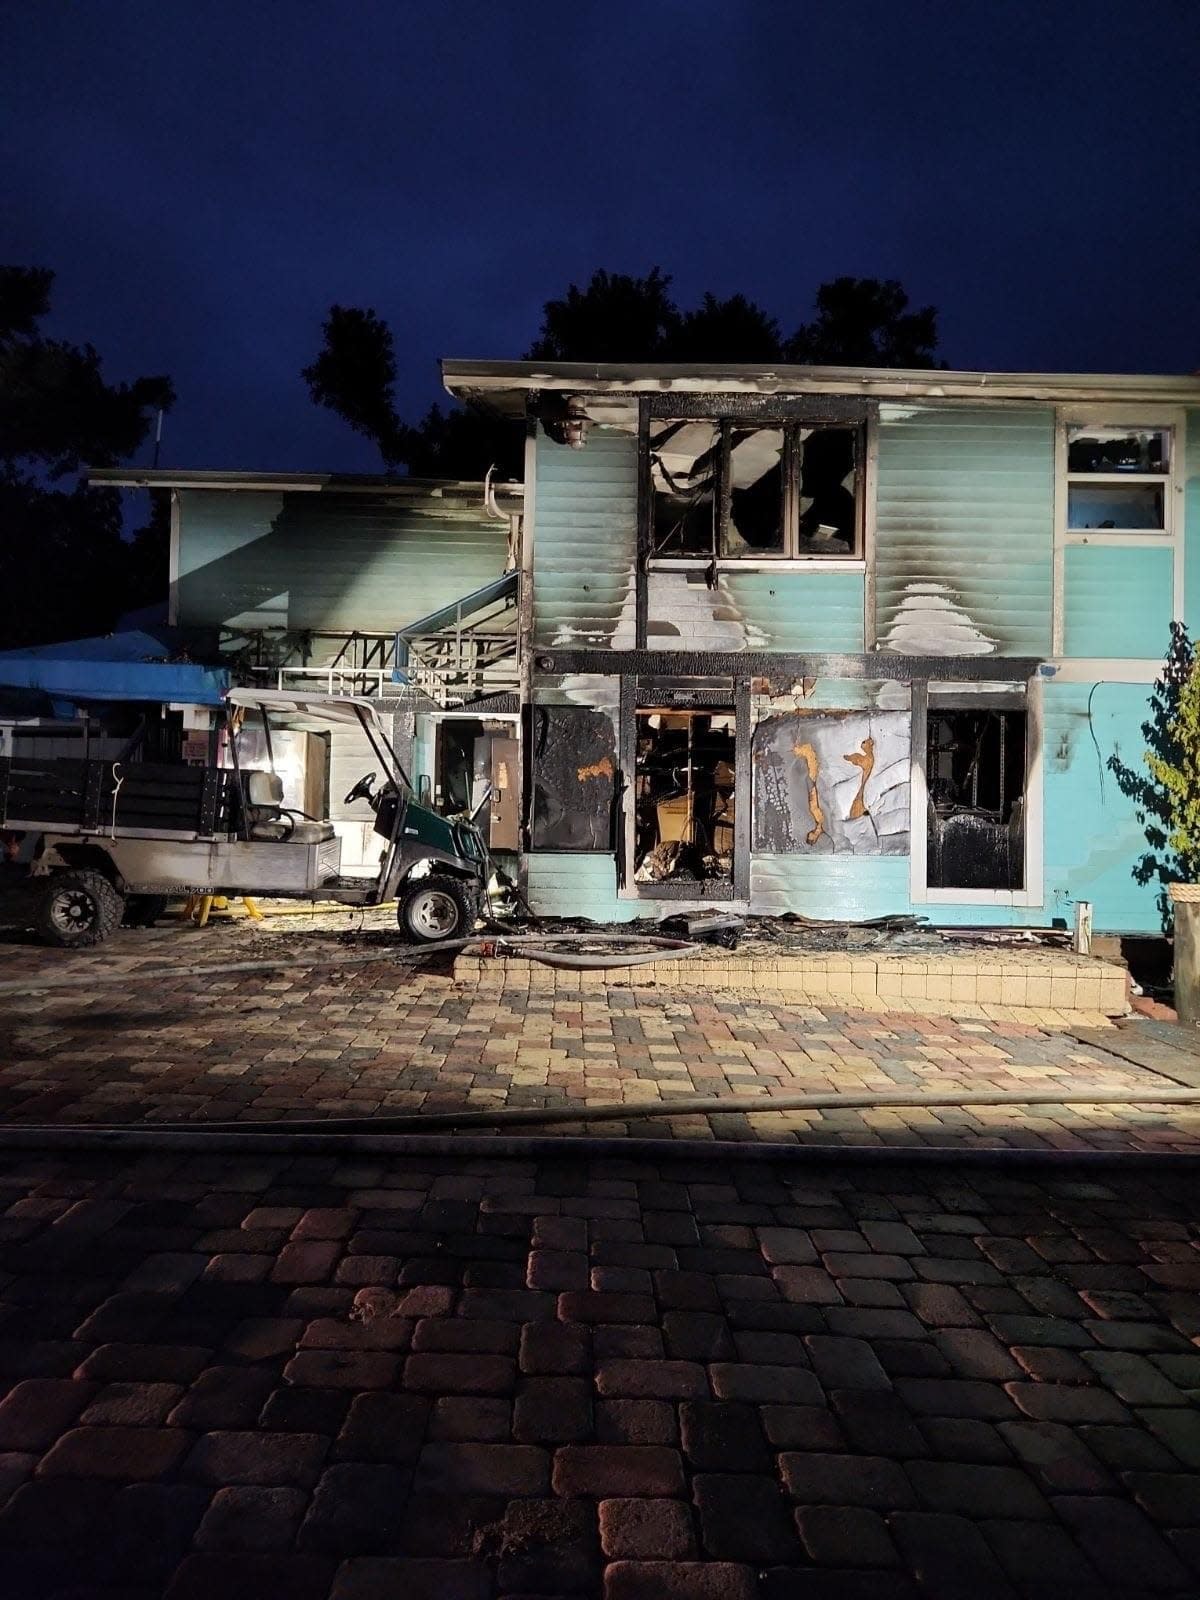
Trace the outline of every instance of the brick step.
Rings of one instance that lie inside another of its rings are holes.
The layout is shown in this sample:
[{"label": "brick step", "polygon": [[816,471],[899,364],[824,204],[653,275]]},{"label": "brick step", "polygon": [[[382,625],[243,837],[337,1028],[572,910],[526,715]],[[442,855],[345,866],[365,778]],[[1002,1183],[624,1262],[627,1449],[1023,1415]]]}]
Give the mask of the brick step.
[{"label": "brick step", "polygon": [[1042,1025],[1079,1024],[1083,1017],[1121,1017],[1129,1011],[1128,972],[1123,965],[1065,951],[990,949],[934,956],[880,953],[735,954],[714,948],[681,959],[657,961],[635,967],[583,972],[548,967],[521,955],[461,953],[454,963],[455,980],[487,987],[527,987],[567,992],[584,989],[653,987],[719,993],[779,993],[790,1003],[829,1007],[1035,1021]]}]

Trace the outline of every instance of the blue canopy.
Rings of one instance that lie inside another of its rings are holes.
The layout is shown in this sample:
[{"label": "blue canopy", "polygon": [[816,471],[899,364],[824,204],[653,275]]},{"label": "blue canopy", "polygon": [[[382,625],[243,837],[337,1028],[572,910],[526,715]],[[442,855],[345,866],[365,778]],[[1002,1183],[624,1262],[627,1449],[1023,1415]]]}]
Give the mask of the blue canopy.
[{"label": "blue canopy", "polygon": [[181,659],[182,645],[172,640],[170,630],[162,629],[154,633],[138,630],[0,652],[0,689],[38,691],[57,700],[77,702],[174,702],[201,705],[219,705],[230,684],[229,671]]}]

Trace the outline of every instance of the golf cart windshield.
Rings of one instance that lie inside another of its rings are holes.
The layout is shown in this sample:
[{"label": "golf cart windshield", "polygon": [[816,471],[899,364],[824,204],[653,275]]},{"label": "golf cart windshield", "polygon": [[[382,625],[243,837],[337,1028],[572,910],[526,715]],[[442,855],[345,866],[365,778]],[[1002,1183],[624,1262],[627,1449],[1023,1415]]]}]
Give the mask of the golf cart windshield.
[{"label": "golf cart windshield", "polygon": [[272,718],[285,719],[290,726],[319,731],[332,725],[347,725],[361,728],[390,780],[396,788],[412,792],[411,782],[393,746],[383,718],[376,703],[366,697],[321,695],[302,692],[233,688],[226,695],[227,706],[243,708],[248,715],[257,714],[268,728]]}]

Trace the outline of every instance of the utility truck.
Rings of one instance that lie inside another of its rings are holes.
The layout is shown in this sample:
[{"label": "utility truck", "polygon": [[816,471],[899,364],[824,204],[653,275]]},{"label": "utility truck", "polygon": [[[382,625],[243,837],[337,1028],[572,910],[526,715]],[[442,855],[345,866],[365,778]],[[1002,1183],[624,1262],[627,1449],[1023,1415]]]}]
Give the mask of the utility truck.
[{"label": "utility truck", "polygon": [[[123,923],[152,923],[171,897],[201,894],[278,897],[367,906],[397,899],[400,931],[409,941],[431,943],[470,934],[486,897],[492,870],[485,839],[470,817],[446,817],[418,803],[375,702],[367,698],[233,688],[226,696],[222,711],[229,764],[204,766],[118,760],[0,758],[0,831],[35,837],[26,886],[34,897],[33,924],[44,941],[71,949],[99,944]],[[272,719],[291,728],[356,727],[365,735],[379,767],[362,775],[345,798],[366,800],[374,814],[373,830],[382,842],[378,872],[372,877],[342,875],[340,840],[331,821],[287,807],[273,755]],[[259,718],[269,759],[266,770],[239,765],[237,724]]]}]

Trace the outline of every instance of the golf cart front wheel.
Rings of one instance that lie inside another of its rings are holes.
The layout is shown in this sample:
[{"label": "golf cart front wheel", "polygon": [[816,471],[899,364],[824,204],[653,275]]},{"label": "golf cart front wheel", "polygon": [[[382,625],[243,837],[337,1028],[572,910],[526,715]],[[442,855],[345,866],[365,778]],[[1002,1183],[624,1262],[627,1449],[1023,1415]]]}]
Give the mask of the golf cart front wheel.
[{"label": "golf cart front wheel", "polygon": [[35,920],[37,932],[46,942],[68,948],[91,947],[104,941],[120,926],[124,909],[124,899],[102,873],[87,870],[56,873],[50,880],[37,905]]},{"label": "golf cart front wheel", "polygon": [[451,876],[431,875],[408,883],[401,892],[397,913],[400,929],[410,941],[418,943],[435,943],[466,936],[471,932],[477,913],[476,902],[469,886]]}]

